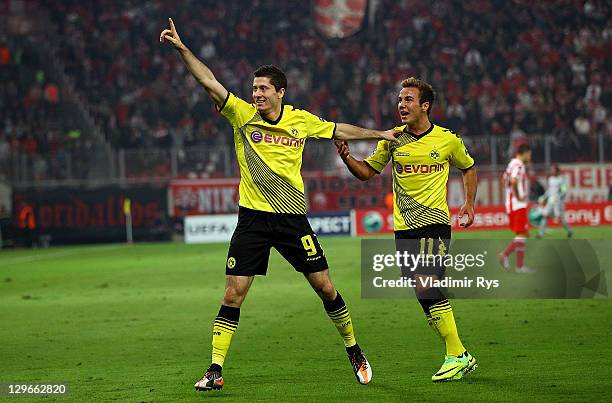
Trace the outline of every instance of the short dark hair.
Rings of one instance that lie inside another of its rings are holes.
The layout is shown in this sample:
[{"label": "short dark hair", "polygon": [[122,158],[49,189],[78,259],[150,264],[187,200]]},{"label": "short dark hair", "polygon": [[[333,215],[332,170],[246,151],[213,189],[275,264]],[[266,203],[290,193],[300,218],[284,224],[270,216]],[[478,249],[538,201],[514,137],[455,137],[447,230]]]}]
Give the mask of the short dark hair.
[{"label": "short dark hair", "polygon": [[532,150],[529,144],[525,143],[522,144],[520,144],[517,149],[517,154],[520,155]]},{"label": "short dark hair", "polygon": [[429,106],[427,110],[429,116],[432,107],[435,100],[435,92],[430,84],[422,80],[418,79],[414,77],[410,77],[404,80],[403,80],[401,84],[403,88],[416,87],[419,91],[419,102],[421,106],[425,102],[429,102]]},{"label": "short dark hair", "polygon": [[268,77],[271,83],[275,88],[276,91],[278,91],[282,88],[287,89],[287,80],[286,76],[282,70],[277,67],[273,65],[263,65],[256,69],[253,73],[254,77]]}]

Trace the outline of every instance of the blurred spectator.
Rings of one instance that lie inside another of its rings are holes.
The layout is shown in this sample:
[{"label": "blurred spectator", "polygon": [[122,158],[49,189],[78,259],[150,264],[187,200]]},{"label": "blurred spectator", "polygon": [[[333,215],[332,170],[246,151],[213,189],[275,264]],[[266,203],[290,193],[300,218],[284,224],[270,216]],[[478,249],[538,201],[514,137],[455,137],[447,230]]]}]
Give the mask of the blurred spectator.
[{"label": "blurred spectator", "polygon": [[582,115],[575,117],[574,123],[574,127],[576,131],[577,134],[586,136],[590,133],[591,127],[589,120],[583,115]]},{"label": "blurred spectator", "polygon": [[8,65],[11,61],[11,55],[10,50],[6,45],[2,44],[0,44],[0,65],[4,65],[4,66]]}]

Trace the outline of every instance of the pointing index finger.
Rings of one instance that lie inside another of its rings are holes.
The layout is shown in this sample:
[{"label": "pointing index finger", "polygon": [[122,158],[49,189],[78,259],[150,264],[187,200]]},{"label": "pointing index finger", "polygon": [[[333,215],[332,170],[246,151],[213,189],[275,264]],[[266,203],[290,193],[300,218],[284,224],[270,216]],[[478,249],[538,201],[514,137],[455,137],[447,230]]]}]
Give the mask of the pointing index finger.
[{"label": "pointing index finger", "polygon": [[170,27],[173,34],[177,33],[176,32],[175,26],[173,21],[172,18],[169,18]]}]

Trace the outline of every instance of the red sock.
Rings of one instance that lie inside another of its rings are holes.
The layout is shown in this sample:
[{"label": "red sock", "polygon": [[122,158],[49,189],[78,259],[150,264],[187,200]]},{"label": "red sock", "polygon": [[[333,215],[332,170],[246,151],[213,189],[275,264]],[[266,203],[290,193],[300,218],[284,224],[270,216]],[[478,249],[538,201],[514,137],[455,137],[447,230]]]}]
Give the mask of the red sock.
[{"label": "red sock", "polygon": [[507,257],[511,254],[512,254],[515,249],[517,245],[515,240],[512,240],[505,249],[502,253],[503,256]]},{"label": "red sock", "polygon": [[516,266],[520,268],[521,266],[522,268],[524,264],[525,246],[525,239],[515,239],[516,246],[515,251],[516,249]]}]

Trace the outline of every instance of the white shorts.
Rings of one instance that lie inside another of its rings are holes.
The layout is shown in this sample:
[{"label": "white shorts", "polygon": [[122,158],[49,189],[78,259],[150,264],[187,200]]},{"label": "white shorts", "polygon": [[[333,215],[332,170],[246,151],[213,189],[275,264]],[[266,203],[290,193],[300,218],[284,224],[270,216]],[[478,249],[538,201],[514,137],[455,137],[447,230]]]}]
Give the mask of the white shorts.
[{"label": "white shorts", "polygon": [[564,213],[564,203],[560,201],[555,201],[557,202],[547,203],[543,209],[543,215],[547,217],[555,217],[560,218]]}]

